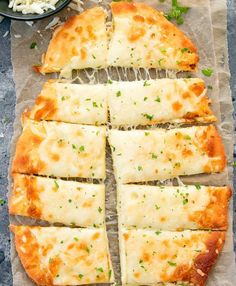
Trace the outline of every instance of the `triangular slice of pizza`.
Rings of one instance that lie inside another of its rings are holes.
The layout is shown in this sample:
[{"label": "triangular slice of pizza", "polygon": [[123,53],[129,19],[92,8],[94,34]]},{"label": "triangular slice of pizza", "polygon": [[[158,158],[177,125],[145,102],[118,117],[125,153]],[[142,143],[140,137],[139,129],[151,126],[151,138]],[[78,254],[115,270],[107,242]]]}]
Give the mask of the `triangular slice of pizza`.
[{"label": "triangular slice of pizza", "polygon": [[111,4],[114,26],[114,30],[109,47],[108,64],[112,66],[152,68],[167,69],[183,71],[193,71],[197,69],[198,57],[196,47],[188,37],[180,30],[165,18],[166,17],[162,13],[147,5],[142,3],[135,3],[119,2]]},{"label": "triangular slice of pizza", "polygon": [[96,283],[108,283],[113,281],[113,272],[109,253],[107,236],[104,228],[98,229],[94,228],[88,229],[83,229],[63,227],[41,227],[19,226],[11,225],[10,227],[15,235],[15,246],[22,264],[30,278],[38,285],[52,286],[53,285],[76,285]]},{"label": "triangular slice of pizza", "polygon": [[55,31],[49,44],[48,49],[45,55],[43,55],[42,62],[42,66],[35,67],[36,70],[42,73],[60,72],[61,70],[65,75],[70,74],[73,69],[94,68],[106,67],[107,53],[107,37],[105,20],[106,18],[106,13],[102,7],[95,7],[77,15],[73,16]]}]

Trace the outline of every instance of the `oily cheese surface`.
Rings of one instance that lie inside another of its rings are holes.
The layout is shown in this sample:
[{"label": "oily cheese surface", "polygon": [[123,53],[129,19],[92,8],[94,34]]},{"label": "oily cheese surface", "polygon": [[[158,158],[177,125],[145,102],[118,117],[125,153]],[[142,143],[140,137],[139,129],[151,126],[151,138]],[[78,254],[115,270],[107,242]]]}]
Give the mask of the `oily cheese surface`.
[{"label": "oily cheese surface", "polygon": [[13,192],[9,204],[9,213],[16,215],[20,215],[53,222],[61,223],[74,226],[74,225],[82,227],[103,226],[105,221],[105,186],[102,184],[95,184],[81,183],[73,181],[68,181],[28,175],[14,174],[13,179]]},{"label": "oily cheese surface", "polygon": [[26,110],[25,115],[31,119],[39,121],[40,120],[50,120],[81,124],[100,125],[107,122],[107,99],[105,86],[101,84],[94,85],[84,84],[74,84],[53,80],[49,80],[44,85],[42,90],[36,100],[34,105],[31,110]]},{"label": "oily cheese surface", "polygon": [[61,227],[40,227],[18,226],[10,226],[15,235],[15,246],[24,268],[27,273],[36,284],[48,286],[57,285],[76,285],[96,283],[106,283],[110,281],[112,276],[112,268],[109,255],[107,239],[105,229],[84,229]]},{"label": "oily cheese surface", "polygon": [[111,37],[111,41],[109,45],[108,60],[109,65],[115,66],[132,67],[137,67],[167,69],[191,71],[196,70],[199,58],[198,57],[196,47],[186,35],[164,17],[164,14],[143,3],[114,2],[111,4],[114,26],[114,30]]},{"label": "oily cheese surface", "polygon": [[196,126],[185,128],[179,128],[167,130],[162,129],[144,130],[133,130],[129,131],[111,130],[109,134],[109,142],[111,146],[115,178],[120,183],[142,182],[156,180],[163,180],[172,178],[181,175],[189,175],[203,173],[211,173],[223,171],[226,164],[225,154],[223,144],[219,135],[216,129],[212,124],[208,126]]},{"label": "oily cheese surface", "polygon": [[12,166],[12,172],[15,173],[38,174],[59,177],[104,178],[105,178],[105,127],[101,127],[82,125],[70,124],[58,122],[52,122],[42,121],[38,122],[30,120],[26,120],[23,127],[23,131],[17,142],[15,155]]},{"label": "oily cheese surface", "polygon": [[109,91],[108,99],[109,103],[110,118],[112,125],[148,125],[167,122],[211,122],[216,120],[209,106],[210,101],[206,95],[206,89],[203,80],[195,78],[197,79],[162,79],[142,81],[124,82],[114,82],[108,85]]},{"label": "oily cheese surface", "polygon": [[120,231],[120,249],[122,277],[122,283],[132,285],[155,285],[159,282],[173,282],[182,281],[186,283],[193,283],[193,285],[204,286],[208,276],[209,272],[216,261],[219,254],[223,246],[225,237],[225,232],[188,231],[178,232],[173,232],[163,231],[163,232],[147,230],[127,230],[122,228]]},{"label": "oily cheese surface", "polygon": [[171,231],[187,229],[216,229],[227,230],[228,204],[231,195],[231,190],[227,187],[209,187],[197,185],[194,186],[190,185],[174,187],[172,186],[163,186],[131,185],[118,185],[118,203],[119,224],[121,227],[134,228],[140,228],[158,230],[167,230]]},{"label": "oily cheese surface", "polygon": [[105,21],[106,17],[106,12],[100,7],[95,7],[85,11],[82,13],[71,17],[62,25],[56,29],[50,42],[46,53],[42,59],[42,66],[35,67],[36,70],[42,73],[48,73],[61,71],[66,75],[70,75],[73,69],[96,68],[107,67],[107,37]]}]

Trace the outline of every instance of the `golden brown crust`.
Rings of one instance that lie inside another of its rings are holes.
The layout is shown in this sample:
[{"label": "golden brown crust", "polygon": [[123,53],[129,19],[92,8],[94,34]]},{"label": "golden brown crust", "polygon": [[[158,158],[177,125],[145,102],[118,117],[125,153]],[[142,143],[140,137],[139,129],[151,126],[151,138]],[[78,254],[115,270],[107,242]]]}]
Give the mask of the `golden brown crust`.
[{"label": "golden brown crust", "polygon": [[[114,16],[123,17],[128,17],[132,20],[132,24],[130,30],[126,31],[129,42],[135,42],[142,38],[146,33],[144,26],[145,24],[154,26],[158,26],[161,31],[161,37],[160,39],[161,43],[167,47],[175,47],[175,52],[178,56],[177,64],[179,70],[193,71],[197,69],[199,58],[197,54],[197,50],[195,46],[189,38],[181,31],[164,17],[163,13],[162,13],[147,5],[143,3],[115,2],[111,3],[112,12]],[[153,33],[152,39],[157,36]],[[151,55],[148,56],[151,60]]]},{"label": "golden brown crust", "polygon": [[105,21],[105,14],[104,10],[100,7],[93,7],[95,8],[89,9],[82,13],[71,17],[62,25],[56,29],[50,42],[46,54],[42,56],[42,66],[35,66],[33,67],[36,72],[45,73],[59,72],[62,68],[66,66],[74,56],[78,56],[81,62],[86,61],[88,56],[87,51],[85,45],[89,42],[91,46],[95,46],[98,40],[96,34],[96,26]]},{"label": "golden brown crust", "polygon": [[209,229],[227,230],[228,224],[228,207],[229,201],[232,195],[232,190],[228,187],[209,187],[207,190],[211,199],[209,203],[204,210],[205,211],[197,211],[190,215],[189,219],[195,222],[200,226],[204,228]]},{"label": "golden brown crust", "polygon": [[212,160],[204,167],[204,171],[207,173],[214,172],[219,172],[223,171],[226,166],[226,157],[223,143],[219,133],[214,125],[209,125],[204,131],[203,133],[199,135],[197,134],[198,139],[201,144],[202,149]]},{"label": "golden brown crust", "polygon": [[12,225],[10,225],[10,229],[15,235],[15,244],[16,250],[18,254],[22,264],[25,270],[28,275],[36,284],[41,285],[45,285],[49,286],[53,285],[53,278],[46,268],[43,267],[40,260],[39,250],[39,246],[36,239],[33,235],[29,228],[23,228]]}]

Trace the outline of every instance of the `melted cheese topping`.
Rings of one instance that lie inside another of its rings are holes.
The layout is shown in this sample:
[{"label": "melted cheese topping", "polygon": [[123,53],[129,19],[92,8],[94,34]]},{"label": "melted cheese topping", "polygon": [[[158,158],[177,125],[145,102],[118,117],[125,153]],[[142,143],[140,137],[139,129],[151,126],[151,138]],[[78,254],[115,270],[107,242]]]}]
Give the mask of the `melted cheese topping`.
[{"label": "melted cheese topping", "polygon": [[76,225],[81,227],[98,226],[104,225],[105,219],[105,185],[100,185],[90,184],[39,177],[16,174],[14,176],[13,193],[10,200],[9,210],[11,214],[33,217],[51,222],[56,222],[68,225]]},{"label": "melted cheese topping", "polygon": [[27,14],[31,13],[42,14],[50,9],[54,10],[56,9],[55,5],[57,4],[58,0],[11,0],[9,1],[9,5],[8,7],[13,9],[14,12],[22,12],[22,14]]},{"label": "melted cheese topping", "polygon": [[27,116],[31,119],[38,120],[51,120],[82,124],[92,124],[99,125],[107,122],[107,94],[106,87],[101,84],[94,85],[62,83],[51,80],[46,82],[40,94],[37,98],[35,104],[31,110],[27,112]]},{"label": "melted cheese topping", "polygon": [[157,80],[140,81],[128,82],[114,82],[109,85],[109,104],[111,123],[115,125],[148,125],[163,122],[180,122],[197,121],[210,122],[216,119],[209,107],[209,100],[205,95],[206,91],[204,83],[201,79],[161,79]]},{"label": "melted cheese topping", "polygon": [[106,13],[101,7],[93,7],[95,8],[89,9],[82,13],[71,17],[61,26],[55,31],[49,45],[41,67],[35,68],[42,73],[58,72],[61,71],[64,76],[71,76],[71,72],[73,69],[96,68],[107,67],[107,43],[108,45],[106,27],[105,23]]},{"label": "melted cheese topping", "polygon": [[114,24],[114,30],[109,47],[108,59],[108,63],[113,66],[132,67],[138,67],[181,70],[195,70],[198,62],[198,57],[195,46],[193,44],[181,31],[165,18],[162,13],[143,3],[134,3],[120,2],[111,4]]},{"label": "melted cheese topping", "polygon": [[62,123],[41,121],[39,122],[27,120],[24,126],[23,131],[17,143],[15,156],[13,162],[12,171],[14,173],[38,174],[59,177],[71,177],[94,178],[105,178],[105,127],[100,127]]},{"label": "melted cheese topping", "polygon": [[[39,227],[17,226],[11,226],[12,229],[15,234],[16,245],[19,256],[28,274],[37,284],[46,285],[76,285],[96,283],[107,283],[111,281],[111,276],[112,268],[109,255],[107,239],[105,229],[79,229],[63,227]],[[31,265],[26,263],[31,261]]]},{"label": "melted cheese topping", "polygon": [[150,130],[137,130],[127,131],[111,130],[109,134],[109,141],[111,146],[115,176],[118,183],[140,182],[156,180],[163,180],[175,177],[181,175],[189,175],[203,173],[219,172],[224,169],[226,162],[224,150],[222,142],[214,126],[197,126],[186,128],[182,128],[167,130],[162,129]]},{"label": "melted cheese topping", "polygon": [[217,257],[216,250],[219,252],[223,244],[225,232],[216,232],[212,233],[201,231],[170,232],[166,231],[163,232],[147,230],[128,230],[122,229],[120,232],[120,252],[121,258],[122,284],[141,285],[155,285],[159,282],[173,282],[182,281],[199,285],[204,285],[210,269]]},{"label": "melted cheese topping", "polygon": [[227,229],[227,218],[228,202],[231,195],[231,190],[227,187],[209,187],[197,185],[195,186],[182,186],[176,187],[170,186],[156,187],[158,186],[135,185],[118,185],[118,202],[119,224],[123,227],[131,227],[144,228],[158,230],[170,230],[193,229]]}]

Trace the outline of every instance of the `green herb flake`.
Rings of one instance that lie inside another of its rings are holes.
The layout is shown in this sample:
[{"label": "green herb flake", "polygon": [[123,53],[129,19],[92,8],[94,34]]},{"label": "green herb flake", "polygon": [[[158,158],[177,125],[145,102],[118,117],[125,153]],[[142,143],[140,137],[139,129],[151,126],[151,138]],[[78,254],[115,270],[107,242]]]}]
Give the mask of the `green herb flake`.
[{"label": "green herb flake", "polygon": [[112,274],[112,270],[110,269],[108,273],[109,279],[111,279]]},{"label": "green herb flake", "polygon": [[152,159],[157,159],[157,155],[153,153],[152,154]]},{"label": "green herb flake", "polygon": [[183,200],[183,205],[187,204],[188,203],[188,199],[186,198],[184,199]]},{"label": "green herb flake", "polygon": [[61,101],[64,101],[65,100],[65,96],[62,96],[61,99]]},{"label": "green herb flake", "polygon": [[189,48],[185,48],[187,47],[181,49],[181,53],[189,52],[190,51]]},{"label": "green herb flake", "polygon": [[142,171],[143,170],[142,166],[138,166],[138,171]]},{"label": "green herb flake", "polygon": [[143,116],[147,118],[147,119],[151,121],[153,119],[154,115],[150,115],[146,113],[141,115],[143,115]]},{"label": "green herb flake", "polygon": [[202,74],[208,77],[210,77],[213,73],[213,69],[209,68],[205,69],[203,69],[202,72]]},{"label": "green herb flake", "polygon": [[59,185],[55,179],[54,182],[56,189],[59,189]]},{"label": "green herb flake", "polygon": [[91,103],[94,105],[92,106],[97,108],[98,106],[96,102]]},{"label": "green herb flake", "polygon": [[101,213],[102,211],[102,209],[99,205],[98,212]]},{"label": "green herb flake", "polygon": [[100,273],[104,272],[103,268],[101,266],[100,268],[96,268],[94,269],[98,272],[102,272]]},{"label": "green herb flake", "polygon": [[96,57],[93,53],[92,55],[93,59],[96,59]]},{"label": "green herb flake", "polygon": [[173,261],[168,261],[168,264],[171,266],[176,266],[176,263],[172,262]]},{"label": "green herb flake", "polygon": [[2,206],[7,202],[1,198],[0,199],[0,206]]},{"label": "green herb flake", "polygon": [[159,103],[160,101],[161,103],[161,101],[160,97],[158,97],[154,100]]},{"label": "green herb flake", "polygon": [[196,189],[199,190],[201,189],[201,185],[199,184],[195,184]]},{"label": "green herb flake", "polygon": [[145,136],[149,136],[150,134],[150,132],[144,132]]},{"label": "green herb flake", "polygon": [[79,151],[82,152],[86,149],[85,148],[82,144],[79,148]]},{"label": "green herb flake", "polygon": [[79,240],[77,237],[74,237],[75,242],[76,241],[80,241]]},{"label": "green herb flake", "polygon": [[145,80],[143,84],[144,87],[152,85],[150,83],[149,84],[147,80]]},{"label": "green herb flake", "polygon": [[72,148],[75,149],[77,149],[76,145],[72,144]]},{"label": "green herb flake", "polygon": [[172,0],[172,7],[170,11],[169,11],[167,15],[165,15],[166,17],[169,21],[174,20],[175,20],[178,25],[180,25],[184,23],[183,14],[186,14],[189,10],[190,9],[189,7],[181,6],[179,5],[177,0]]},{"label": "green herb flake", "polygon": [[119,97],[121,96],[121,91],[117,91],[116,96]]},{"label": "green herb flake", "polygon": [[80,274],[78,275],[80,279],[82,279],[84,275],[82,274]]},{"label": "green herb flake", "polygon": [[191,140],[191,137],[189,135],[185,135],[184,138],[186,140]]},{"label": "green herb flake", "polygon": [[32,42],[30,46],[30,49],[34,49],[37,48],[37,43],[36,42]]},{"label": "green herb flake", "polygon": [[210,90],[212,90],[214,88],[210,85],[209,85],[206,87]]},{"label": "green herb flake", "polygon": [[112,84],[113,82],[110,78],[107,82],[108,84]]},{"label": "green herb flake", "polygon": [[158,210],[161,208],[159,206],[155,204],[155,209]]},{"label": "green herb flake", "polygon": [[149,98],[146,97],[144,97],[144,101],[145,101]]},{"label": "green herb flake", "polygon": [[160,235],[161,233],[161,231],[156,231],[155,233],[156,235]]}]

